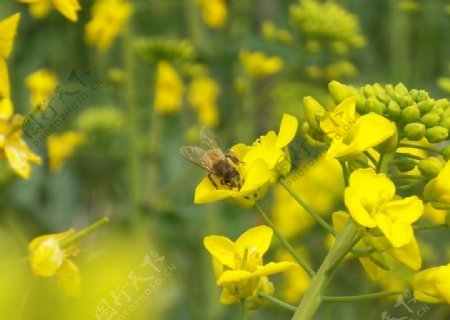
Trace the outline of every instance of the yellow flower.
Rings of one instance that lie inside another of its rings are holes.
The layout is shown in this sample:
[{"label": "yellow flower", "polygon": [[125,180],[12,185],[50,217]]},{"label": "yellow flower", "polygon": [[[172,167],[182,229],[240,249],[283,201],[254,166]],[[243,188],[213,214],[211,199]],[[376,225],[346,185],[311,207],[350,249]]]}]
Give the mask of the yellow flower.
[{"label": "yellow flower", "polygon": [[436,202],[440,202],[450,204],[450,183],[449,185],[450,177],[450,161],[447,161],[443,169],[439,173],[436,178],[432,179],[425,187],[424,191],[424,195],[425,199],[431,201]]},{"label": "yellow flower", "polygon": [[97,50],[101,52],[107,51],[127,20],[133,12],[133,8],[132,5],[125,1],[119,0],[96,0],[96,1],[91,10],[92,18],[85,26],[85,40],[88,44],[96,46]]},{"label": "yellow flower", "polygon": [[16,33],[17,28],[20,18],[20,13],[15,13],[9,17],[0,21],[0,58],[7,59],[10,55],[13,47],[13,43]]},{"label": "yellow flower", "polygon": [[227,19],[228,11],[225,0],[197,0],[200,6],[202,11],[202,15],[203,19],[208,26],[212,28],[216,28],[217,29],[223,27]]},{"label": "yellow flower", "polygon": [[158,64],[156,74],[156,82],[154,106],[156,111],[159,113],[173,113],[178,112],[181,107],[183,97],[184,87],[183,83],[179,76],[171,64],[165,61],[160,61]]},{"label": "yellow flower", "polygon": [[7,66],[5,61],[0,56],[0,117],[6,119],[10,118],[13,113],[13,107],[12,103],[10,99],[10,88],[8,72]]},{"label": "yellow flower", "polygon": [[288,154],[284,149],[296,134],[298,122],[296,118],[290,115],[284,114],[282,119],[278,136],[273,130],[261,137],[251,146],[247,146],[243,144],[237,144],[231,148],[231,152],[240,161],[235,166],[240,175],[240,188],[230,188],[222,184],[216,178],[215,186],[208,177],[204,178],[197,187],[195,191],[194,202],[197,204],[208,203],[227,199],[234,203],[244,207],[250,207],[266,193],[269,183],[275,182],[279,174],[285,175],[289,172],[291,167]]},{"label": "yellow flower", "polygon": [[263,52],[258,51],[254,52],[249,52],[246,50],[242,50],[240,53],[240,60],[246,72],[250,75],[256,78],[261,78],[279,72],[283,67],[283,62],[281,58],[275,56],[271,57],[266,56]]},{"label": "yellow flower", "polygon": [[188,96],[188,100],[192,107],[198,111],[198,115],[199,123],[208,127],[213,127],[217,126],[219,118],[218,108],[217,103],[217,98],[219,94],[219,87],[217,83],[212,79],[206,76],[201,76],[194,79],[191,83],[189,89]]},{"label": "yellow flower", "polygon": [[[283,275],[283,282],[282,293],[287,303],[297,303],[304,294],[308,288],[310,284],[311,279],[307,272],[302,268],[296,268],[291,270],[286,271]],[[292,256],[287,250],[284,249],[277,252],[277,259],[283,261],[288,261],[295,262],[295,260]]]},{"label": "yellow flower", "polygon": [[450,304],[450,264],[443,266],[435,267],[423,270],[415,275],[412,281],[412,287],[414,291],[414,295],[417,300],[428,303],[443,303]]},{"label": "yellow flower", "polygon": [[351,216],[357,223],[367,228],[379,228],[389,241],[393,247],[398,248],[410,243],[414,237],[411,224],[419,219],[423,212],[423,203],[417,196],[413,196],[403,199],[395,199],[395,186],[390,179],[383,174],[376,174],[372,168],[367,169],[359,169],[353,172],[350,177],[349,186],[345,190],[345,204],[348,209]]},{"label": "yellow flower", "polygon": [[17,0],[20,2],[29,4],[29,10],[32,16],[38,19],[41,19],[47,16],[52,7],[53,7],[57,10],[69,20],[75,23],[78,19],[78,11],[82,10],[78,0]]},{"label": "yellow flower", "polygon": [[258,291],[263,291],[271,295],[273,291],[273,285],[268,280],[267,276],[292,269],[299,266],[291,262],[270,262],[263,265],[263,256],[268,249],[272,238],[273,230],[266,226],[259,226],[250,229],[245,232],[234,242],[227,238],[222,236],[213,235],[204,238],[204,246],[212,256],[216,280],[218,285],[223,287],[223,289],[220,300],[222,304],[230,304],[237,303],[244,299],[250,302],[250,308],[257,308],[262,304],[262,300],[258,296]]},{"label": "yellow flower", "polygon": [[71,156],[80,145],[84,143],[85,139],[83,135],[76,132],[69,131],[64,133],[60,135],[52,135],[48,137],[48,146],[49,166],[51,171],[56,171],[62,167],[65,160]]},{"label": "yellow flower", "polygon": [[[338,105],[335,109],[325,114],[320,121],[320,127],[322,131],[332,141],[326,156],[332,158],[340,158],[349,159],[357,157],[365,151],[382,143],[391,137],[396,133],[396,128],[394,124],[382,116],[374,113],[369,113],[355,119],[356,97],[349,97]],[[309,97],[307,99],[314,99]]]},{"label": "yellow flower", "polygon": [[54,92],[57,86],[58,82],[56,75],[51,71],[47,69],[40,69],[29,75],[25,80],[25,84],[30,92],[30,103],[33,108],[40,107],[44,107],[47,105],[46,103]]},{"label": "yellow flower", "polygon": [[[362,229],[360,233],[361,239],[354,247],[358,249],[371,247],[375,250],[366,255],[364,254],[358,255],[361,264],[371,279],[375,281],[380,280],[383,270],[389,270],[390,266],[388,262],[390,261],[389,256],[400,262],[410,269],[416,271],[420,269],[422,262],[419,248],[416,240],[413,236],[410,242],[400,247],[394,248],[384,235],[380,234],[376,229],[372,229],[366,230]],[[333,223],[333,227],[338,231],[342,230],[350,217],[348,213],[343,211],[338,211],[333,213],[332,217]]]},{"label": "yellow flower", "polygon": [[77,266],[68,258],[77,255],[78,251],[79,251],[77,245],[72,245],[65,247],[61,247],[61,242],[67,239],[75,234],[75,230],[72,229],[65,232],[56,234],[51,234],[38,237],[31,241],[29,245],[29,257],[33,273],[38,276],[47,277],[56,276],[60,289],[66,294],[70,296],[78,296],[80,292],[80,276]]},{"label": "yellow flower", "polygon": [[22,132],[19,127],[20,127],[23,118],[17,115],[10,119],[0,118],[0,159],[7,159],[12,169],[24,179],[29,179],[31,172],[31,168],[30,163],[41,164],[41,158],[32,152],[21,138]]}]

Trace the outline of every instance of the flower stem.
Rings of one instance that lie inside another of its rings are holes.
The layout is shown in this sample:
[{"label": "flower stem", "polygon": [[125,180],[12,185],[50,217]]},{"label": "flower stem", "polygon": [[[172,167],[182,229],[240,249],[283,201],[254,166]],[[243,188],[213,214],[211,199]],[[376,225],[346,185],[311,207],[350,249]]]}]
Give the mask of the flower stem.
[{"label": "flower stem", "polygon": [[368,300],[381,298],[396,295],[400,295],[407,294],[408,290],[404,289],[406,290],[395,290],[385,291],[374,293],[358,295],[350,296],[323,296],[322,299],[323,302],[350,302]]},{"label": "flower stem", "polygon": [[336,235],[336,231],[321,217],[310,207],[289,187],[283,179],[280,179],[279,182],[288,192],[312,217],[324,228],[330,233],[333,235]]},{"label": "flower stem", "polygon": [[349,173],[348,168],[345,161],[339,160],[339,162],[342,168],[342,172],[344,181],[344,185],[346,188],[349,184]]},{"label": "flower stem", "polygon": [[346,255],[351,249],[358,231],[358,228],[352,220],[349,220],[342,231],[337,235],[336,240],[324,260],[318,271],[312,279],[309,287],[297,308],[292,320],[308,320],[312,319],[322,301],[322,293],[328,284],[332,277],[337,264],[341,261],[342,257]]},{"label": "flower stem", "polygon": [[388,175],[390,179],[410,179],[423,180],[427,180],[430,179],[422,176],[415,175],[401,174],[400,174],[390,174]]},{"label": "flower stem", "polygon": [[285,309],[296,312],[296,307],[278,299],[262,291],[261,291],[257,294],[261,297]]},{"label": "flower stem", "polygon": [[310,277],[314,276],[314,272],[312,269],[306,262],[295,250],[281,233],[268,217],[262,208],[257,204],[255,204],[255,207],[264,221],[273,231],[278,239],[282,244],[290,253],[294,258],[300,265],[308,274]]},{"label": "flower stem", "polygon": [[364,155],[371,161],[374,166],[378,168],[379,163],[368,151],[364,151]]},{"label": "flower stem", "polygon": [[241,299],[241,307],[242,319],[244,320],[248,320],[248,314],[246,305],[245,300],[246,299]]},{"label": "flower stem", "polygon": [[63,240],[59,243],[61,248],[63,248],[68,245],[86,236],[94,231],[106,223],[110,221],[108,217],[103,217],[98,221],[87,227],[77,232],[71,236]]}]

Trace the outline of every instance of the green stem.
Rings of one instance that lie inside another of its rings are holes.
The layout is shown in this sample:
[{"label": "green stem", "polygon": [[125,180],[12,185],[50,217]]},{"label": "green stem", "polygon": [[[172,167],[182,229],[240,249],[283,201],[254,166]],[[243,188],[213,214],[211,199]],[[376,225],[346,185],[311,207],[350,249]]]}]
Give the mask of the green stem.
[{"label": "green stem", "polygon": [[128,162],[130,182],[130,190],[131,210],[130,217],[134,224],[138,224],[138,218],[140,215],[141,208],[140,204],[141,198],[141,181],[140,158],[140,152],[139,139],[140,135],[139,130],[138,111],[135,96],[135,91],[136,85],[134,81],[135,79],[135,57],[133,49],[133,32],[131,27],[128,23],[123,32],[123,44],[124,66],[126,79],[125,84],[125,94],[124,98],[128,116],[127,124],[129,145],[128,148]]},{"label": "green stem", "polygon": [[391,290],[389,291],[385,291],[374,293],[358,295],[350,296],[323,296],[322,301],[325,302],[348,302],[361,301],[381,298],[396,295],[400,295],[407,294],[409,290]]},{"label": "green stem", "polygon": [[345,161],[339,160],[340,166],[341,164],[343,174],[344,184],[345,187],[349,186],[349,175],[348,168]]},{"label": "green stem", "polygon": [[285,309],[296,312],[296,307],[278,299],[262,291],[261,291],[257,294],[261,297]]},{"label": "green stem", "polygon": [[397,156],[408,158],[414,159],[417,160],[422,160],[425,158],[418,156],[407,153],[397,152],[395,152],[394,155]]},{"label": "green stem", "polygon": [[248,320],[248,314],[246,305],[245,300],[246,299],[241,299],[241,307],[242,319],[244,320]]},{"label": "green stem", "polygon": [[335,236],[336,232],[333,227],[332,227],[321,217],[310,207],[295,193],[283,179],[280,179],[279,182],[286,190],[314,219],[324,228],[330,233]]},{"label": "green stem", "polygon": [[282,244],[290,253],[293,257],[303,268],[308,274],[311,278],[315,274],[311,267],[306,263],[306,262],[296,251],[286,239],[268,217],[262,208],[257,204],[255,204],[255,207],[264,221],[273,231],[278,239]]},{"label": "green stem", "polygon": [[91,233],[109,221],[109,217],[103,217],[103,218],[89,226],[79,231],[65,239],[59,242],[60,247],[63,248],[72,243],[79,240],[79,239],[84,237]]},{"label": "green stem", "polygon": [[432,230],[446,228],[450,227],[446,224],[436,224],[434,225],[415,225],[414,224],[413,229],[418,231],[419,230]]},{"label": "green stem", "polygon": [[399,147],[414,148],[426,151],[431,153],[435,153],[439,154],[440,152],[440,151],[433,148],[428,147],[424,146],[417,145],[405,143],[401,143],[397,146]]},{"label": "green stem", "polygon": [[378,173],[382,172],[381,171],[384,159],[384,153],[381,153],[379,159],[379,160],[376,164],[376,172]]},{"label": "green stem", "polygon": [[[379,164],[379,163],[368,151],[364,151],[364,155],[369,159],[376,168],[378,168]],[[380,159],[381,161],[381,158]]]},{"label": "green stem", "polygon": [[312,279],[309,287],[297,308],[292,320],[308,320],[312,319],[322,301],[322,293],[327,286],[333,275],[333,270],[335,270],[336,265],[350,250],[354,242],[354,239],[358,232],[358,229],[355,223],[351,220],[349,220],[342,231],[338,235],[334,243],[316,274]]}]

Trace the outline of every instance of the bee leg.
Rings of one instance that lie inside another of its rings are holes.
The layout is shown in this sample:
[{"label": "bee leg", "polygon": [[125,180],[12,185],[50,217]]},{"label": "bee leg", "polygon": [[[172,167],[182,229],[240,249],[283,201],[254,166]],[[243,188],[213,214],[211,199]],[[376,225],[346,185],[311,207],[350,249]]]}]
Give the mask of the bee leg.
[{"label": "bee leg", "polygon": [[228,150],[227,155],[226,153],[225,157],[230,159],[232,162],[236,164],[243,163],[243,162],[238,159],[232,152],[233,151]]},{"label": "bee leg", "polygon": [[216,189],[218,189],[218,186],[217,185],[211,176],[211,172],[209,175],[208,173],[208,177],[211,182]]}]

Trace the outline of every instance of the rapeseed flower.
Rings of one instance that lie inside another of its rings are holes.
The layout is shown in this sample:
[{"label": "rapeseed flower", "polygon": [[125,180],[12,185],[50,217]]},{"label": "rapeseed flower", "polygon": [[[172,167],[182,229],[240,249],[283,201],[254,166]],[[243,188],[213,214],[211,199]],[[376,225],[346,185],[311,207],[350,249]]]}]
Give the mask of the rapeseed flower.
[{"label": "rapeseed flower", "polygon": [[272,229],[266,226],[260,226],[249,229],[245,232],[234,242],[225,237],[215,235],[204,237],[204,245],[213,258],[213,264],[215,276],[218,285],[223,287],[220,302],[224,304],[230,304],[237,303],[243,300],[249,303],[249,308],[257,308],[263,303],[262,299],[258,297],[258,292],[262,291],[268,294],[272,294],[274,290],[272,283],[268,280],[267,276],[289,270],[298,267],[297,263],[289,262],[270,262],[263,265],[263,257],[270,245],[273,233]]},{"label": "rapeseed flower", "polygon": [[419,272],[413,277],[412,286],[415,298],[420,301],[427,303],[441,303],[450,304],[450,264],[446,264],[448,265],[429,268]]},{"label": "rapeseed flower", "polygon": [[411,224],[418,220],[423,212],[423,203],[417,196],[413,196],[402,199],[395,196],[395,185],[385,174],[377,174],[372,168],[366,169],[358,169],[351,174],[349,181],[349,186],[345,190],[345,204],[352,218],[360,225],[370,229],[374,228],[378,228],[381,232],[395,248],[404,246],[411,242],[414,237]]},{"label": "rapeseed flower", "polygon": [[107,51],[133,12],[133,8],[132,5],[125,1],[121,0],[97,0],[94,4],[91,10],[92,17],[85,27],[85,42],[96,47],[98,51],[103,52]]},{"label": "rapeseed flower", "polygon": [[178,112],[181,107],[183,98],[184,88],[183,82],[176,71],[170,63],[166,61],[160,61],[157,66],[156,75],[155,97],[154,106],[157,113],[173,113]]},{"label": "rapeseed flower", "polygon": [[189,87],[188,96],[188,100],[190,104],[198,113],[198,122],[202,125],[209,127],[213,127],[217,126],[219,119],[219,113],[217,104],[217,100],[219,93],[219,87],[216,81],[211,78],[207,76],[200,76],[193,79]]},{"label": "rapeseed flower", "polygon": [[48,101],[54,92],[58,84],[58,80],[55,74],[51,71],[47,69],[40,69],[29,75],[25,80],[25,84],[30,92],[30,103],[33,108],[39,107],[40,108],[45,108]]},{"label": "rapeseed flower", "polygon": [[256,78],[262,78],[274,74],[278,72],[282,69],[284,64],[282,59],[275,56],[269,57],[262,52],[258,51],[250,52],[246,50],[242,50],[239,57],[242,65],[245,71],[250,75]]},{"label": "rapeseed flower", "polygon": [[198,0],[199,5],[201,9],[203,19],[208,26],[212,28],[218,29],[224,26],[227,20],[228,13],[228,9],[225,0]]},{"label": "rapeseed flower", "polygon": [[78,11],[82,10],[78,1],[79,0],[17,0],[20,2],[29,4],[29,10],[31,15],[37,19],[41,19],[47,16],[52,8],[53,7],[69,20],[75,23],[78,19]]},{"label": "rapeseed flower", "polygon": [[425,187],[424,192],[425,201],[426,200],[434,202],[439,202],[447,204],[450,204],[450,161],[447,161],[443,168],[439,173],[436,178],[432,179]]},{"label": "rapeseed flower", "polygon": [[52,172],[56,171],[62,167],[66,159],[72,156],[76,150],[80,145],[84,143],[85,139],[83,135],[79,133],[71,131],[69,131],[59,135],[49,135],[47,144],[49,161],[49,167]]}]

